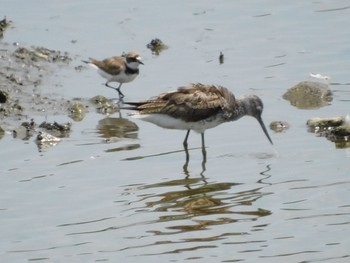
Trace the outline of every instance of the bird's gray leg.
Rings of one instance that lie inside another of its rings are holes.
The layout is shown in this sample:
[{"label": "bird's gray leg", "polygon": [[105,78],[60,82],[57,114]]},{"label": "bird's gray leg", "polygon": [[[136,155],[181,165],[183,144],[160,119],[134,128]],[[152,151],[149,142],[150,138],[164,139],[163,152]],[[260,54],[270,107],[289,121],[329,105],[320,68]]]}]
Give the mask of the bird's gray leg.
[{"label": "bird's gray leg", "polygon": [[202,145],[202,152],[203,156],[202,165],[202,169],[201,176],[204,177],[204,173],[206,169],[206,162],[207,160],[206,155],[205,142],[204,137],[204,133],[205,132],[201,133]]},{"label": "bird's gray leg", "polygon": [[202,145],[202,151],[203,157],[203,161],[206,162],[206,153],[205,144],[204,133],[205,132],[201,133]]},{"label": "bird's gray leg", "polygon": [[187,150],[185,148],[186,156],[186,160],[183,166],[183,170],[186,176],[187,179],[190,175],[188,169],[189,159],[189,155]]},{"label": "bird's gray leg", "polygon": [[189,129],[186,134],[185,139],[183,143],[184,148],[186,156],[186,161],[183,167],[184,171],[187,176],[189,176],[187,168],[188,167],[189,159],[188,145],[187,141],[190,131]]},{"label": "bird's gray leg", "polygon": [[109,81],[108,80],[105,84],[105,86],[116,90],[117,88],[114,87],[109,85]]},{"label": "bird's gray leg", "polygon": [[124,94],[122,93],[120,89],[122,85],[122,83],[119,84],[121,85],[117,86],[119,87],[115,89],[118,91],[119,97],[121,99],[125,98],[124,97]]},{"label": "bird's gray leg", "polygon": [[187,152],[188,149],[188,145],[187,141],[189,136],[190,130],[188,130],[185,137],[183,144],[184,147]]},{"label": "bird's gray leg", "polygon": [[109,85],[109,81],[108,80],[105,84],[105,86],[109,87],[110,88],[114,89],[118,92],[119,96],[120,99],[124,98],[124,94],[122,93],[120,89],[122,85],[122,84],[121,82],[117,88],[116,88],[112,86]]}]

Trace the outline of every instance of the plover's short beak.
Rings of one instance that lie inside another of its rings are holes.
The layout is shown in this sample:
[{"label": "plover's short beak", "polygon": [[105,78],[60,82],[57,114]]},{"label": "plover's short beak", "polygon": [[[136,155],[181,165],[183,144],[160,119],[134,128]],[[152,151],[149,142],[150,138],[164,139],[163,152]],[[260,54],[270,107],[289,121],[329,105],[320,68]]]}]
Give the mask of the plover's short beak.
[{"label": "plover's short beak", "polygon": [[137,57],[136,60],[137,58],[138,63],[144,65],[144,64],[141,59],[141,57]]}]

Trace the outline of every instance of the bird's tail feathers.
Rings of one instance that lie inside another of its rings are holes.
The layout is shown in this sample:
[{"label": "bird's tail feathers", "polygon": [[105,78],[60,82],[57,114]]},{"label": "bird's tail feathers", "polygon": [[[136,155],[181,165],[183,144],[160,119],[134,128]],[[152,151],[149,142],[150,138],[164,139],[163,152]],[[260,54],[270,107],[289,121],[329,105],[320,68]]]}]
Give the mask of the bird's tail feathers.
[{"label": "bird's tail feathers", "polygon": [[89,56],[88,60],[81,60],[82,62],[88,64],[92,65],[95,60],[96,59],[94,59],[90,57]]},{"label": "bird's tail feathers", "polygon": [[90,64],[91,62],[92,61],[82,60],[81,60],[83,63]]},{"label": "bird's tail feathers", "polygon": [[123,102],[123,106],[120,107],[120,109],[129,110],[138,110],[138,107],[143,104],[139,102]]}]

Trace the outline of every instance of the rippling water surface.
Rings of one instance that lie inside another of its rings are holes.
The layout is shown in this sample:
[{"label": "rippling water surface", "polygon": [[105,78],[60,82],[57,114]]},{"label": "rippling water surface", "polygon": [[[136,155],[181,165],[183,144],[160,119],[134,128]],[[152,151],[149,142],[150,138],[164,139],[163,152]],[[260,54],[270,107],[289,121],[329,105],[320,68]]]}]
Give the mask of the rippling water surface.
[{"label": "rippling water surface", "polygon": [[[14,21],[14,26],[6,31],[3,42],[47,47],[68,52],[75,58],[69,68],[63,68],[42,85],[43,93],[54,93],[66,98],[89,98],[98,94],[113,98],[117,94],[103,86],[101,77],[88,67],[78,73],[73,67],[81,65],[80,61],[89,57],[103,58],[131,50],[139,50],[145,63],[138,78],[122,87],[128,101],[142,100],[191,82],[225,85],[237,95],[253,93],[261,97],[265,105],[263,117],[266,125],[275,120],[287,121],[291,127],[283,133],[270,132],[274,145],[270,145],[257,122],[249,117],[206,131],[207,161],[203,162],[199,134],[191,133],[189,139],[190,159],[187,164],[181,144],[186,132],[167,130],[130,118],[126,111],[110,116],[90,112],[82,122],[73,122],[73,134],[54,147],[39,153],[32,139],[25,141],[14,139],[8,133],[0,142],[0,190],[0,234],[1,262],[133,262],[342,262],[350,261],[350,151],[307,131],[306,122],[311,117],[345,116],[350,110],[349,70],[350,66],[350,35],[347,29],[350,19],[350,2],[345,1],[202,1],[86,1],[32,2],[25,7],[21,1],[3,1],[0,15]],[[310,80],[309,72],[331,76],[330,87],[333,92],[333,100],[330,105],[318,109],[304,110],[292,106],[281,96],[299,81]],[[158,56],[152,55],[146,44],[157,36],[170,47]],[[66,116],[41,116],[36,116],[36,121],[72,121]],[[219,63],[219,53],[224,53],[224,64]],[[131,134],[122,129],[127,126],[133,129]]]}]

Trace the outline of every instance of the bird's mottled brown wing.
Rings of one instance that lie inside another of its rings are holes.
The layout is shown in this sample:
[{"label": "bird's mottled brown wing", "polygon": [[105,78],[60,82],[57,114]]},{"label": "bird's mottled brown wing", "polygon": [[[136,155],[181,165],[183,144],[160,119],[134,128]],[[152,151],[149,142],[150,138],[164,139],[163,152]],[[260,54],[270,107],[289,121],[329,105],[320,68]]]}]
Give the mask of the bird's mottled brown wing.
[{"label": "bird's mottled brown wing", "polygon": [[125,67],[125,58],[121,57],[110,57],[112,58],[108,58],[101,61],[93,59],[91,59],[91,63],[95,65],[101,69],[102,70],[112,75],[116,75],[120,73]]},{"label": "bird's mottled brown wing", "polygon": [[187,121],[193,122],[205,119],[214,115],[230,106],[235,99],[232,93],[229,92],[226,88],[214,86],[210,86],[201,84],[193,84],[187,87],[181,87],[176,91],[162,94],[156,98],[138,105],[137,109],[139,110],[141,114],[158,113],[164,114]]}]

